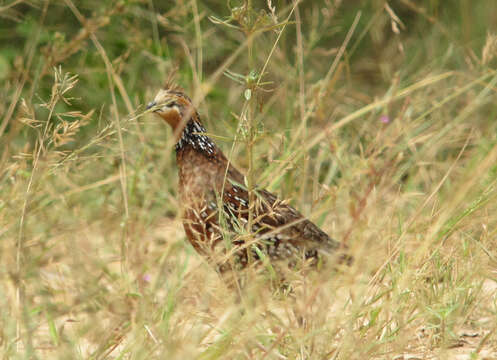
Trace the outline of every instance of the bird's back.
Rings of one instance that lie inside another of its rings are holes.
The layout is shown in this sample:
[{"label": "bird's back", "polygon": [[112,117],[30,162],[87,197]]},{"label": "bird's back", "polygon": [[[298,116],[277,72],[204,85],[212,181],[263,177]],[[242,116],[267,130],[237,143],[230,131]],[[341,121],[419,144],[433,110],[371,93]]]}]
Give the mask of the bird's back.
[{"label": "bird's back", "polygon": [[[208,156],[197,149],[187,148],[177,152],[177,159],[179,167],[179,188],[183,205],[185,207],[184,224],[189,240],[196,249],[208,256],[222,258],[219,254],[223,254],[231,250],[237,259],[239,268],[248,265],[248,248],[252,249],[252,258],[259,261],[262,254],[266,255],[273,261],[284,261],[294,265],[298,259],[307,259],[314,263],[322,258],[324,254],[331,254],[341,245],[333,239],[291,206],[265,189],[254,189],[253,203],[249,205],[249,193],[244,184],[244,177],[235,167],[230,164],[219,148],[215,148],[215,156]],[[224,270],[225,266],[217,264],[219,269]],[[249,215],[251,228],[248,229]]]}]

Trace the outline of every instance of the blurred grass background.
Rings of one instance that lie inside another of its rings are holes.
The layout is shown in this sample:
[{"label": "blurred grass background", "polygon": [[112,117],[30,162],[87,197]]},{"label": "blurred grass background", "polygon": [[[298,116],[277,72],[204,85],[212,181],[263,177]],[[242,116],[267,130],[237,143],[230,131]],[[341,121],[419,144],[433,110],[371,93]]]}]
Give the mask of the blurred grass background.
[{"label": "blurred grass background", "polygon": [[[34,1],[12,0],[0,4],[0,353],[3,358],[318,359],[496,358],[496,222],[497,134],[496,109],[497,2],[490,0],[309,1],[186,1]],[[176,195],[177,177],[170,128],[150,115],[143,115],[144,107],[173,71],[180,86],[196,101],[207,129],[238,167],[247,171],[253,154],[252,175],[257,183],[284,197],[334,237],[347,243],[357,261],[337,274],[319,274],[310,279],[299,273],[295,281],[304,289],[295,300],[277,299],[254,289],[241,304],[187,243],[178,216],[180,207]],[[241,115],[247,105],[251,110],[248,125]],[[298,324],[295,311],[305,318],[306,327]]]}]

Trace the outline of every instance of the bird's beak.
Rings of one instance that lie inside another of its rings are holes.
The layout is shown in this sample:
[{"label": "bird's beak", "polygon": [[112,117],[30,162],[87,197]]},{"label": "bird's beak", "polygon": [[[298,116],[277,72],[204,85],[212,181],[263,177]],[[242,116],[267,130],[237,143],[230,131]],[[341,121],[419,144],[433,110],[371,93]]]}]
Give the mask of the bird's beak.
[{"label": "bird's beak", "polygon": [[157,105],[156,101],[151,101],[153,102],[149,102],[147,105],[146,110],[148,110],[152,108]]}]

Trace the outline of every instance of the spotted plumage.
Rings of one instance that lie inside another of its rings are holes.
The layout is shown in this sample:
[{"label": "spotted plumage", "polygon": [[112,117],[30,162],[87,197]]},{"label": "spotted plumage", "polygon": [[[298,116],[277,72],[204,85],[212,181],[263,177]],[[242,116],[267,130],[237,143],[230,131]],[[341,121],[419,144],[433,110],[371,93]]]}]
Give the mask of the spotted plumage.
[{"label": "spotted plumage", "polygon": [[340,247],[339,243],[332,239],[314,224],[301,215],[298,211],[266,190],[258,188],[254,189],[253,203],[249,205],[249,194],[245,184],[244,176],[228,161],[222,152],[207,135],[199,116],[190,99],[183,92],[173,89],[162,89],[147,107],[171,125],[176,139],[176,158],[179,171],[179,191],[181,203],[183,207],[183,221],[186,234],[194,248],[222,273],[234,268],[241,269],[249,265],[251,259],[256,263],[264,259],[293,266],[300,261],[316,264],[319,260],[332,254]]}]

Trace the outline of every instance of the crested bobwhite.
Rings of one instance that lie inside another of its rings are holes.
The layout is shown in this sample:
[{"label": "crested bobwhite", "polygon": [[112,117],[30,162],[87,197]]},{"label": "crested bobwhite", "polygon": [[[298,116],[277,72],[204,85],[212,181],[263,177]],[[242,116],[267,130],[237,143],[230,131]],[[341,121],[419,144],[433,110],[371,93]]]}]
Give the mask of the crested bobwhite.
[{"label": "crested bobwhite", "polygon": [[[341,246],[292,207],[281,201],[273,194],[263,189],[254,189],[253,204],[249,204],[249,196],[243,176],[227,159],[223,153],[207,135],[197,112],[188,96],[177,89],[169,87],[160,90],[153,101],[148,104],[147,109],[153,111],[171,126],[176,137],[176,158],[179,169],[179,191],[181,203],[183,207],[183,222],[186,235],[194,248],[222,273],[234,269],[242,269],[251,263],[260,263],[261,260],[268,259],[273,263],[287,263],[290,267],[302,260],[316,265],[324,254],[331,254]],[[251,229],[247,229],[249,213],[249,205],[252,206],[251,217]]]}]

